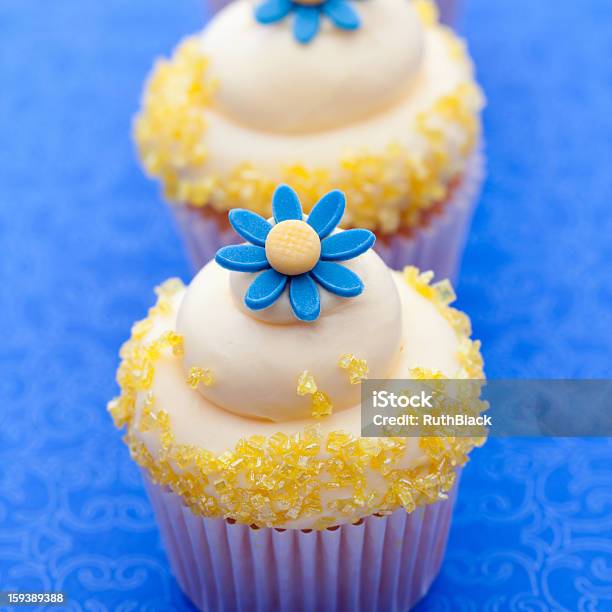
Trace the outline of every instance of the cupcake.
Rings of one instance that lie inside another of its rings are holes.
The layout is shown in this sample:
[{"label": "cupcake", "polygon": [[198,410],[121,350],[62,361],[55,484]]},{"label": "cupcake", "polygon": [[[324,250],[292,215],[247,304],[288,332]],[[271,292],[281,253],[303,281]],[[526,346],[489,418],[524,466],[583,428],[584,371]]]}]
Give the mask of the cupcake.
[{"label": "cupcake", "polygon": [[360,387],[365,378],[483,378],[479,344],[471,340],[469,318],[448,306],[454,295],[447,281],[430,285],[431,276],[410,267],[401,272],[392,271],[372,249],[375,237],[368,229],[335,229],[345,211],[344,195],[336,190],[325,195],[306,218],[296,192],[283,185],[274,193],[271,222],[247,209],[231,210],[228,220],[246,244],[224,246],[187,286],[173,278],[157,289],[157,302],[133,328],[130,340],[122,347],[117,379],[122,393],[108,405],[117,427],[127,429],[125,440],[142,471],[174,573],[183,590],[200,609],[365,610],[406,610],[427,592],[442,563],[459,474],[478,438],[365,438],[361,436]]},{"label": "cupcake", "polygon": [[434,3],[422,0],[323,0],[264,0],[260,3],[236,0],[214,16],[204,31],[184,39],[170,59],[158,61],[147,84],[133,132],[145,171],[161,181],[197,270],[212,257],[218,248],[237,239],[227,222],[228,209],[245,208],[268,217],[274,186],[284,182],[297,191],[307,213],[326,192],[339,188],[349,199],[342,226],[367,228],[377,235],[376,249],[386,263],[397,270],[410,263],[443,277],[452,276],[457,269],[482,176],[480,144],[480,112],[483,102],[465,46],[451,30],[439,23]]}]

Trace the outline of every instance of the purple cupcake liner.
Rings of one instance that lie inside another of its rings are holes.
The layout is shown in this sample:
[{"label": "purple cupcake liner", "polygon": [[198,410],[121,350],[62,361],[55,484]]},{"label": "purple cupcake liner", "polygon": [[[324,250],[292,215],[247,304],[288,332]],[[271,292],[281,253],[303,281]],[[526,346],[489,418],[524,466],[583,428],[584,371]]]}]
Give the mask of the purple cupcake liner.
[{"label": "purple cupcake liner", "polygon": [[143,471],[147,491],[152,503],[174,575],[185,594],[199,609],[209,611],[313,611],[405,611],[413,606],[426,594],[438,573],[444,556],[458,483],[452,489],[447,500],[419,508],[410,514],[401,509],[388,516],[373,515],[354,524],[347,524],[321,531],[288,529],[255,528],[226,521],[195,516],[182,502],[178,495],[153,483]]}]

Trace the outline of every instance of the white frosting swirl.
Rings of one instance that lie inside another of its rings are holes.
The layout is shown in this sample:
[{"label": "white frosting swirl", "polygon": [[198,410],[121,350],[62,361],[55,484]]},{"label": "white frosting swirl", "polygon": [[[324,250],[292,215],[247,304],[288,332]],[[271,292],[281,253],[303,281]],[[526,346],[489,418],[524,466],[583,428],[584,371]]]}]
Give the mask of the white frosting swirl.
[{"label": "white frosting swirl", "polygon": [[361,17],[361,28],[348,32],[335,27],[322,16],[321,31],[309,45],[301,45],[292,38],[292,14],[277,24],[262,25],[254,19],[252,2],[239,0],[226,7],[210,24],[202,38],[203,51],[210,58],[212,75],[219,79],[219,89],[214,99],[215,109],[231,121],[253,129],[282,134],[308,133],[340,127],[365,119],[398,103],[414,83],[422,64],[424,38],[422,25],[411,3],[406,0],[368,0],[354,4]]},{"label": "white frosting swirl", "polygon": [[200,393],[208,400],[235,414],[280,422],[309,418],[312,412],[311,396],[299,396],[297,392],[298,376],[306,370],[313,375],[319,389],[329,395],[336,413],[359,403],[360,385],[351,385],[347,373],[338,364],[341,355],[351,352],[368,363],[370,378],[382,378],[392,370],[399,356],[402,322],[399,296],[391,273],[376,253],[369,251],[356,259],[343,263],[361,277],[366,288],[360,296],[348,299],[339,298],[320,288],[322,310],[320,318],[310,324],[297,321],[290,313],[290,306],[286,292],[271,308],[254,313],[244,306],[242,299],[253,275],[231,273],[212,262],[202,269],[189,286],[181,305],[177,322],[177,330],[184,338],[184,366],[187,372],[191,367],[212,368],[215,380],[212,386],[199,386]]}]

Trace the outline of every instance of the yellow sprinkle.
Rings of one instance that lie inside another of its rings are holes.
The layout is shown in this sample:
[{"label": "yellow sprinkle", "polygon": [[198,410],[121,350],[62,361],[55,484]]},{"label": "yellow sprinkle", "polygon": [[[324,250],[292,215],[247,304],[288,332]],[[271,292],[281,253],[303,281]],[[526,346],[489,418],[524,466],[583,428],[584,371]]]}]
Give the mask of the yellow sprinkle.
[{"label": "yellow sprinkle", "polygon": [[333,410],[333,406],[329,397],[327,394],[321,391],[316,391],[312,397],[312,416],[316,418],[320,418],[331,415]]},{"label": "yellow sprinkle", "polygon": [[340,368],[348,370],[350,384],[359,384],[362,380],[367,379],[369,369],[366,360],[357,358],[352,354],[343,354],[340,358],[338,364]]},{"label": "yellow sprinkle", "polygon": [[421,368],[410,368],[409,373],[411,378],[417,380],[437,380],[445,378],[441,371]]},{"label": "yellow sprinkle", "polygon": [[140,340],[145,337],[152,328],[152,321],[149,319],[144,319],[137,322],[132,326],[131,333],[132,338]]},{"label": "yellow sprinkle", "polygon": [[187,383],[191,388],[196,389],[201,383],[205,386],[211,386],[214,382],[214,378],[213,374],[211,370],[196,366],[192,366],[189,370],[187,378]]},{"label": "yellow sprinkle", "polygon": [[171,347],[174,356],[178,357],[182,357],[184,354],[183,337],[179,334],[172,331],[168,331],[163,335],[162,339],[163,343]]},{"label": "yellow sprinkle", "polygon": [[403,508],[409,513],[413,512],[415,510],[416,506],[414,498],[413,491],[409,485],[405,483],[398,483],[395,488],[395,492],[398,497]]},{"label": "yellow sprinkle", "polygon": [[453,308],[447,308],[442,311],[443,315],[455,330],[458,335],[469,337],[472,333],[471,323],[469,317],[464,313]]},{"label": "yellow sprinkle", "polygon": [[155,288],[155,292],[158,297],[166,297],[170,298],[175,295],[185,287],[182,281],[178,278],[170,278]]},{"label": "yellow sprinkle", "polygon": [[338,363],[339,367],[343,369],[347,369],[350,367],[351,363],[354,358],[354,354],[346,353],[341,356]]},{"label": "yellow sprinkle", "polygon": [[153,411],[154,403],[154,398],[152,393],[148,392],[145,398],[141,411],[139,425],[139,431],[144,432],[150,431],[156,427],[158,422],[156,416]]},{"label": "yellow sprinkle", "polygon": [[304,396],[309,394],[313,394],[317,392],[317,385],[313,376],[309,371],[305,370],[299,375],[297,385],[297,395]]},{"label": "yellow sprinkle", "polygon": [[108,409],[113,419],[114,423],[117,428],[122,428],[130,423],[134,413],[135,401],[135,394],[131,391],[126,389],[120,396],[110,401],[108,405]]},{"label": "yellow sprinkle", "polygon": [[424,25],[429,27],[433,26],[439,22],[438,7],[430,0],[414,0],[414,6],[420,19]]},{"label": "yellow sprinkle", "polygon": [[446,279],[437,283],[432,286],[439,301],[441,303],[444,305],[448,305],[452,303],[456,300],[456,295],[449,281]]}]

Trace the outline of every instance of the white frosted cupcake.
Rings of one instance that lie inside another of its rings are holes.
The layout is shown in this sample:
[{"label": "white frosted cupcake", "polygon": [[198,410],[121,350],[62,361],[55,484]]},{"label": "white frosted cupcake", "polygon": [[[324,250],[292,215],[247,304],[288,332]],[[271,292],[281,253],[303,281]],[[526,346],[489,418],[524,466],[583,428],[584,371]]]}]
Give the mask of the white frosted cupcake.
[{"label": "white frosted cupcake", "polygon": [[187,287],[175,279],[157,289],[158,300],[145,319],[134,325],[131,339],[122,347],[118,379],[122,394],[108,406],[118,427],[127,427],[126,440],[145,477],[170,560],[181,587],[197,606],[206,610],[255,609],[330,610],[407,609],[426,593],[442,562],[459,471],[477,440],[470,438],[361,438],[360,385],[365,378],[482,378],[479,344],[471,340],[468,317],[448,306],[453,293],[446,281],[435,285],[413,268],[393,273],[371,248],[375,237],[366,229],[334,230],[344,211],[344,197],[338,191],[325,195],[306,219],[295,192],[283,185],[275,193],[272,222],[245,210],[231,211],[230,222],[249,244],[222,248]]},{"label": "white frosted cupcake", "polygon": [[365,227],[376,233],[378,254],[394,269],[410,263],[444,277],[452,276],[458,265],[482,176],[480,148],[480,112],[483,100],[474,78],[472,63],[461,40],[438,21],[434,3],[421,0],[323,0],[265,0],[261,3],[235,0],[213,18],[202,32],[184,39],[170,60],[159,60],[146,87],[141,110],[135,122],[135,135],[142,163],[149,174],[161,180],[197,269],[210,259],[219,247],[236,239],[226,221],[227,210],[240,206],[269,217],[273,188],[282,181],[298,191],[306,213],[328,190],[341,189],[350,201],[343,220],[343,227]]}]

